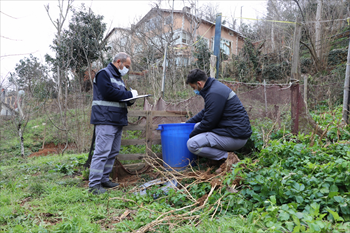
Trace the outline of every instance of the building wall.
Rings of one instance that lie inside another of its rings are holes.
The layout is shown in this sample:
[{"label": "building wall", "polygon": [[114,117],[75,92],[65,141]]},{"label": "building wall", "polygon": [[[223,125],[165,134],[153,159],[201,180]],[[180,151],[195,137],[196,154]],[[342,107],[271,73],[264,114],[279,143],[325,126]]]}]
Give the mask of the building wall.
[{"label": "building wall", "polygon": [[0,113],[1,116],[11,116],[12,115],[12,111],[5,106],[4,104],[0,105],[2,106]]},{"label": "building wall", "polygon": [[[241,49],[244,43],[243,38],[240,37],[234,32],[222,27],[221,32],[221,39],[223,39],[229,42],[230,42],[230,54],[233,54],[238,55],[239,50]],[[214,39],[215,33],[215,25],[207,23],[208,22],[202,22],[199,26],[197,30],[196,29],[195,41],[197,40],[197,36],[202,36],[207,40],[209,40],[208,47],[209,45],[210,50],[213,50]],[[185,17],[185,23],[184,23],[186,31],[190,32],[191,25],[189,20]]]},{"label": "building wall", "polygon": [[1,96],[1,99],[5,104],[1,104],[0,115],[4,116],[8,115],[8,116],[12,115],[12,111],[5,105],[6,104],[11,107],[13,109],[17,108],[16,99],[17,98],[13,95],[9,95],[9,96],[4,95],[5,93],[4,91]]},{"label": "building wall", "polygon": [[[138,56],[138,51],[141,51],[144,42],[143,39],[145,36],[136,35],[138,30],[141,30],[147,37],[154,38],[152,37],[158,38],[158,36],[169,32],[171,28],[167,23],[168,19],[171,23],[171,17],[172,13],[167,11],[162,11],[162,16],[159,16],[159,12],[154,9],[146,15],[144,19],[136,25],[135,32],[133,29],[130,38],[131,44],[129,44],[130,54]],[[192,16],[187,17],[183,12],[173,12],[173,30],[176,36],[181,35],[179,40],[172,46],[177,47],[175,55],[184,58],[191,57],[191,53],[189,45],[190,45],[194,42],[190,39],[193,32],[191,25]],[[221,34],[221,39],[225,41],[229,46],[229,48],[225,47],[229,55],[234,54],[238,55],[239,51],[242,47],[244,43],[243,38],[239,37],[237,33],[222,27]],[[209,23],[205,21],[202,21],[197,29],[193,39],[196,41],[198,36],[202,36],[207,42],[210,51],[213,51],[213,47],[215,32],[215,25]],[[114,40],[120,40],[124,33],[120,32],[114,32],[108,40],[110,44]],[[154,26],[155,30],[154,31],[144,30],[147,24],[153,26],[154,21],[158,23],[158,25]],[[181,32],[188,32],[185,36]],[[182,38],[185,37],[185,40]]]}]

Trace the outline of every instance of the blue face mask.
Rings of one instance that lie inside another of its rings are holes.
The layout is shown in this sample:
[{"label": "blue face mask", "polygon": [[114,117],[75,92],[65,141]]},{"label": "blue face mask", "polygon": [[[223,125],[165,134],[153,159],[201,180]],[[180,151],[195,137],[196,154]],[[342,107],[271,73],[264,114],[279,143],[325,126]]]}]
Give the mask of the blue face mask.
[{"label": "blue face mask", "polygon": [[196,89],[195,88],[194,92],[196,95],[200,95],[200,92]]}]

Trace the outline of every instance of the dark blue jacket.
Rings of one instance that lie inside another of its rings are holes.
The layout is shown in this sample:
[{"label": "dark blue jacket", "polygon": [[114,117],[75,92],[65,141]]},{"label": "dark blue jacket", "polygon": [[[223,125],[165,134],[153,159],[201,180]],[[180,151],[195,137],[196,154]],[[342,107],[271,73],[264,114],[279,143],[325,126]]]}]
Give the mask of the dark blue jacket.
[{"label": "dark blue jacket", "polygon": [[121,77],[120,73],[116,67],[111,63],[105,68],[100,70],[96,75],[93,82],[93,100],[92,105],[91,118],[90,123],[92,124],[99,125],[97,124],[110,125],[125,126],[128,124],[127,117],[127,106],[132,104],[128,102],[121,102],[121,100],[133,97],[132,96],[132,93],[126,89],[124,82]]},{"label": "dark blue jacket", "polygon": [[198,134],[206,132],[212,132],[218,135],[241,139],[248,139],[252,133],[251,127],[248,115],[238,97],[230,88],[213,78],[208,78],[203,89],[199,92],[204,99],[205,103],[205,108],[186,123],[193,123],[202,122],[191,132],[190,137],[192,137]]}]

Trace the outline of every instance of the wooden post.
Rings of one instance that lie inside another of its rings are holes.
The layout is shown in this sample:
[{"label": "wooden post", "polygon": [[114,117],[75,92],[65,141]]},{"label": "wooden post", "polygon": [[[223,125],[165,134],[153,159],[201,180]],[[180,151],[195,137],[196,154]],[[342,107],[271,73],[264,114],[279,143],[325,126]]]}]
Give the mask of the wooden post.
[{"label": "wooden post", "polygon": [[304,99],[306,111],[308,111],[308,104],[307,102],[308,98],[307,94],[308,88],[307,84],[308,86],[308,77],[306,74],[304,77]]},{"label": "wooden post", "polygon": [[216,65],[217,57],[215,55],[211,55],[210,60],[210,77],[211,77],[215,78]]},{"label": "wooden post", "polygon": [[152,128],[153,116],[153,112],[151,111],[147,111],[146,118],[146,148],[146,155],[151,156],[152,146],[152,139],[153,133]]},{"label": "wooden post", "polygon": [[293,134],[297,134],[298,132],[299,114],[299,105],[300,97],[298,80],[300,79],[300,58],[299,53],[300,49],[301,29],[300,19],[298,17],[295,25],[295,29],[293,41],[293,52],[292,61],[291,76],[291,80],[290,80],[292,84],[291,87],[291,112],[292,128],[291,130]]},{"label": "wooden post", "polygon": [[267,106],[267,100],[266,87],[266,83],[265,78],[263,83],[264,87],[264,92],[265,106],[265,116],[267,117],[268,116],[267,111],[268,113]]},{"label": "wooden post", "polygon": [[299,85],[298,80],[294,80],[291,86],[291,112],[292,128],[291,130],[294,135],[298,134],[299,128],[299,109],[300,105],[299,103],[300,97],[299,99],[300,94],[299,89]]},{"label": "wooden post", "polygon": [[342,115],[343,119],[346,124],[349,124],[349,120],[350,102],[350,37],[349,40],[349,44],[347,60],[346,72],[344,85],[344,89],[343,106],[343,113]]}]

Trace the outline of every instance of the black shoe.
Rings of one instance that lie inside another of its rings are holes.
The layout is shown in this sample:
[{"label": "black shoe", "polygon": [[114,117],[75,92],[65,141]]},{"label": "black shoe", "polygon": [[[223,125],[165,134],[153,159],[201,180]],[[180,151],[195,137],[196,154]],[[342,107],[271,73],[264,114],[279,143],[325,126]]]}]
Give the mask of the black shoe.
[{"label": "black shoe", "polygon": [[215,160],[208,159],[207,164],[208,167],[220,167],[226,160],[227,159]]},{"label": "black shoe", "polygon": [[115,183],[109,180],[109,181],[101,183],[102,187],[107,188],[113,188],[119,186],[119,184],[117,183]]},{"label": "black shoe", "polygon": [[101,185],[97,185],[89,188],[89,192],[95,195],[97,195],[105,193],[107,190],[101,187]]}]

